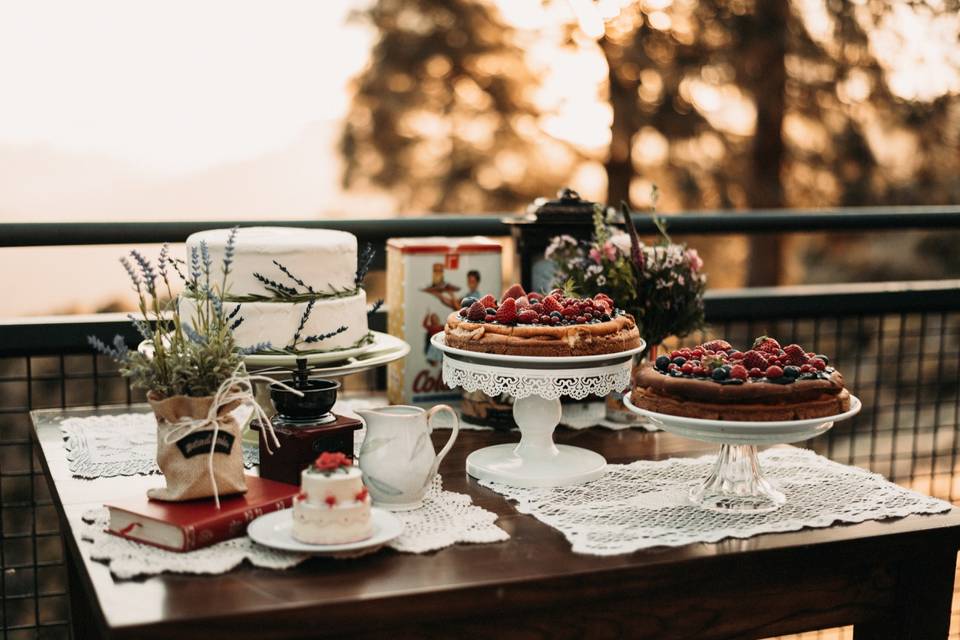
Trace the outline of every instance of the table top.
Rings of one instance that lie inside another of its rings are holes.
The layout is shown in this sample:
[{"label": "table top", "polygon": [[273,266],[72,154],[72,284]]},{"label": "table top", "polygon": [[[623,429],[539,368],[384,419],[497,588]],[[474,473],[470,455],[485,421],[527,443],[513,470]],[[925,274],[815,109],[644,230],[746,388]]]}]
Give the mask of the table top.
[{"label": "table top", "polygon": [[[670,548],[658,548],[617,556],[602,557],[574,554],[561,533],[520,512],[498,494],[480,486],[465,474],[465,456],[481,446],[516,441],[517,434],[464,430],[441,467],[445,489],[469,494],[475,503],[499,515],[498,523],[512,538],[502,543],[454,546],[426,555],[401,554],[390,550],[354,560],[312,559],[292,570],[276,571],[244,567],[220,576],[163,575],[139,580],[114,581],[105,565],[91,560],[77,537],[80,514],[110,500],[143,493],[147,488],[162,484],[162,476],[105,478],[89,481],[70,476],[58,423],[64,417],[131,410],[124,407],[93,410],[45,410],[32,412],[41,457],[55,503],[69,526],[63,537],[70,550],[84,559],[80,574],[89,593],[99,604],[98,618],[118,637],[158,637],[183,624],[229,626],[234,634],[262,635],[268,623],[277,634],[295,634],[305,620],[323,621],[324,628],[361,628],[374,617],[379,624],[470,615],[501,615],[531,607],[556,606],[566,601],[611,597],[629,588],[636,594],[684,575],[720,575],[735,568],[774,579],[779,563],[841,563],[872,558],[929,543],[960,540],[960,511],[879,521]],[[557,429],[555,441],[596,450],[613,463],[707,454],[715,447],[664,433],[650,433],[637,429],[618,431],[596,428],[576,431]],[[446,430],[434,433],[438,444],[447,438]]]}]

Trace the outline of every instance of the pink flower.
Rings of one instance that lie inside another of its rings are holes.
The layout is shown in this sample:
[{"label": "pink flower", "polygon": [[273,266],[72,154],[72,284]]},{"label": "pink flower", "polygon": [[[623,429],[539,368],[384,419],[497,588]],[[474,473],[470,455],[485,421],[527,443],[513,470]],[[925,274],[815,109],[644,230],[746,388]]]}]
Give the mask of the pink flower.
[{"label": "pink flower", "polygon": [[589,256],[595,263],[600,264],[601,262],[601,253],[596,247],[592,247],[589,252]]},{"label": "pink flower", "polygon": [[691,248],[686,251],[686,257],[690,264],[691,270],[694,272],[698,272],[703,266],[703,262],[702,258],[700,258],[696,249]]},{"label": "pink flower", "polygon": [[603,245],[603,250],[604,254],[608,261],[612,262],[616,260],[618,251],[618,249],[612,242],[608,241]]}]

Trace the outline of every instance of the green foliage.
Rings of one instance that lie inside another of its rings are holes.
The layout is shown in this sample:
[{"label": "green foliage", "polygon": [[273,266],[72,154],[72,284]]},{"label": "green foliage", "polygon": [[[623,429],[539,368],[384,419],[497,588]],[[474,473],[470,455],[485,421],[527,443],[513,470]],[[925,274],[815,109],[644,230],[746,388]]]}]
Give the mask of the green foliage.
[{"label": "green foliage", "polygon": [[[240,366],[246,351],[237,349],[232,332],[243,320],[237,316],[238,307],[230,314],[224,313],[223,300],[228,294],[228,278],[232,261],[236,229],[234,229],[227,244],[219,279],[213,271],[211,259],[205,243],[201,243],[200,251],[192,248],[186,276],[169,256],[168,248],[165,244],[158,259],[157,268],[137,251],[131,251],[132,262],[124,256],[121,260],[138,295],[139,316],[130,316],[132,321],[144,339],[152,343],[152,355],[128,350],[118,335],[109,347],[96,337],[89,337],[90,344],[99,351],[117,360],[123,375],[129,378],[134,386],[156,392],[168,397],[176,395],[204,396],[213,394]],[[192,326],[183,322],[173,295],[167,266],[173,266],[185,281],[186,288],[197,301],[197,313]],[[256,345],[253,350],[263,349],[269,345]]]}]

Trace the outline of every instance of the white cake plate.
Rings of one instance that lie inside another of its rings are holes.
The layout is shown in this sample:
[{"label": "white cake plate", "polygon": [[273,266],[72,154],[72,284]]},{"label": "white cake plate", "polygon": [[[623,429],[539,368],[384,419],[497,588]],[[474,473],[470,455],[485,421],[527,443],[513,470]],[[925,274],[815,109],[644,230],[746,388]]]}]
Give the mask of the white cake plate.
[{"label": "white cake plate", "polygon": [[581,399],[591,395],[603,396],[629,387],[633,355],[642,351],[644,346],[618,353],[564,358],[488,354],[447,347],[443,332],[432,336],[431,343],[444,353],[443,380],[451,388],[460,387],[470,392],[481,391],[492,398],[506,392],[514,397],[513,416],[521,431],[521,443],[495,445],[474,451],[467,457],[466,470],[473,477],[520,487],[551,487],[583,483],[598,478],[605,471],[606,461],[602,456],[590,450],[567,445],[555,445],[552,435],[561,417],[561,395]]},{"label": "white cake plate", "polygon": [[717,461],[707,479],[700,485],[690,490],[690,501],[703,508],[721,512],[746,514],[772,512],[786,503],[786,497],[765,478],[761,470],[757,453],[757,445],[787,444],[807,440],[822,434],[832,428],[835,423],[852,417],[861,411],[862,403],[856,396],[850,396],[850,410],[836,415],[811,419],[784,421],[730,421],[701,419],[670,415],[651,411],[635,406],[628,395],[623,400],[628,409],[645,417],[665,431],[693,439],[721,444]]},{"label": "white cake plate", "polygon": [[401,535],[404,528],[402,523],[393,513],[372,506],[371,513],[373,532],[371,537],[360,541],[340,544],[321,545],[304,543],[297,540],[292,536],[292,509],[286,509],[269,513],[256,518],[248,525],[247,535],[257,544],[284,551],[317,555],[332,555],[351,554],[359,552],[370,552],[379,548]]}]

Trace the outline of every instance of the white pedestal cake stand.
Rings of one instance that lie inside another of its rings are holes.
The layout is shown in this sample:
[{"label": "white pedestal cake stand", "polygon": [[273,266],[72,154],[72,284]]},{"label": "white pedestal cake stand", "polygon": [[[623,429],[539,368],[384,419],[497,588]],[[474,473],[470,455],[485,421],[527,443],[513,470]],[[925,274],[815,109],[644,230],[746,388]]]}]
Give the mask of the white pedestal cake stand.
[{"label": "white pedestal cake stand", "polygon": [[717,460],[710,474],[702,484],[690,490],[690,501],[703,508],[721,512],[748,514],[774,511],[786,503],[786,497],[763,476],[757,455],[757,445],[787,444],[806,440],[825,433],[837,422],[850,418],[859,412],[862,405],[858,398],[851,396],[850,409],[842,414],[812,419],[770,422],[749,422],[697,419],[658,413],[635,406],[627,394],[623,402],[630,410],[646,417],[663,430],[692,439],[721,444]]},{"label": "white pedestal cake stand", "polygon": [[443,333],[433,335],[432,343],[443,352],[443,380],[451,388],[460,387],[470,392],[481,391],[490,397],[506,393],[514,397],[513,416],[521,431],[521,443],[496,445],[480,449],[470,454],[466,463],[467,474],[482,480],[489,480],[520,487],[551,487],[583,483],[598,478],[604,471],[607,462],[602,456],[590,450],[567,445],[556,445],[553,441],[553,433],[561,418],[561,395],[581,400],[589,395],[603,396],[630,386],[633,355],[641,351],[643,346],[619,353],[564,358],[554,357],[512,356],[474,352],[448,347]]}]

